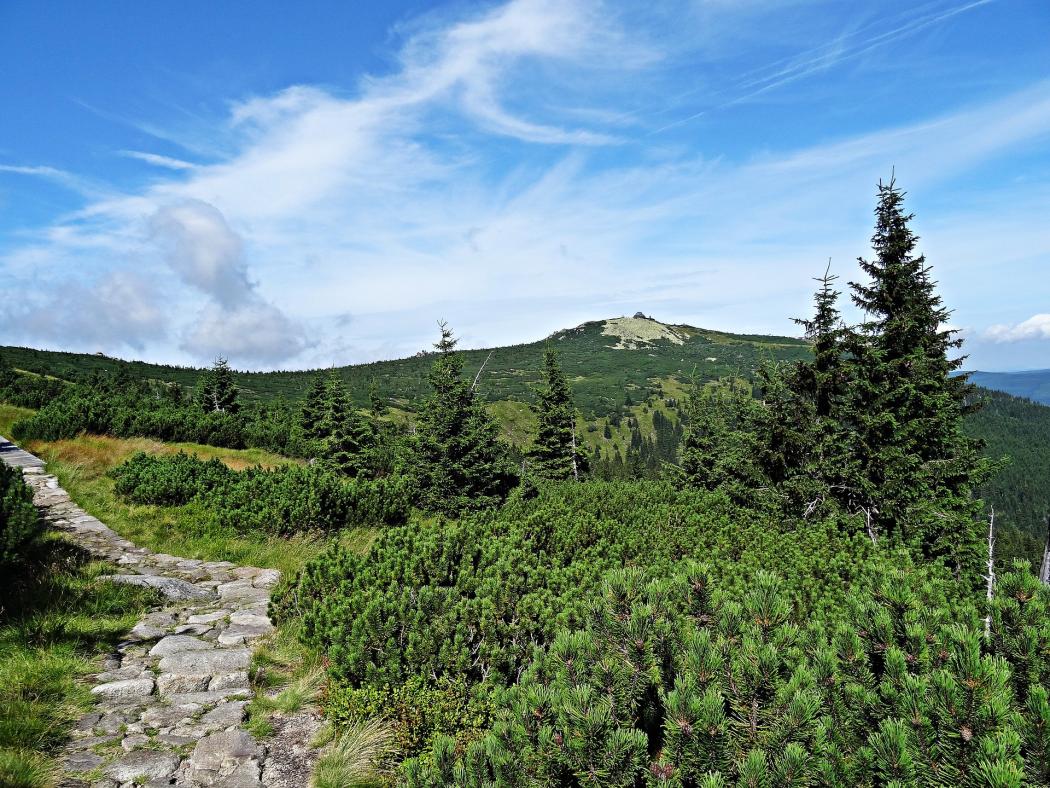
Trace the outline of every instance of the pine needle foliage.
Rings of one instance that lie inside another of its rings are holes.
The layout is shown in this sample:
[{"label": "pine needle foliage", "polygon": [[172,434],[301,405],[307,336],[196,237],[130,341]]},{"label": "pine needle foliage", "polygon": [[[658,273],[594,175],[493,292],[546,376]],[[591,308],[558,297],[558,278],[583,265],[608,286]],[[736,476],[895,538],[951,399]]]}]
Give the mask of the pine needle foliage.
[{"label": "pine needle foliage", "polygon": [[571,479],[580,480],[587,472],[586,457],[579,450],[576,431],[576,412],[570,388],[558,361],[557,353],[549,344],[544,353],[544,386],[541,390],[535,408],[538,422],[536,438],[527,458],[529,472],[539,478],[556,480]]},{"label": "pine needle foliage", "polygon": [[[1033,665],[1008,646],[985,647],[975,608],[952,609],[944,594],[948,584],[911,571],[886,570],[871,593],[850,593],[843,618],[799,617],[775,574],[759,571],[744,594],[725,594],[702,564],[684,562],[671,577],[648,581],[637,569],[613,572],[582,629],[560,631],[505,697],[505,708],[487,736],[458,753],[449,739],[436,740],[430,753],[405,765],[405,786],[689,786],[712,785],[799,786],[1001,786],[1046,785],[1047,651]],[[1050,589],[1033,586],[1030,573],[1016,570],[1003,579],[1013,592],[996,623],[1004,643],[1030,642],[1035,651],[1050,643],[1045,616]],[[1020,596],[1031,609],[1016,617]]]},{"label": "pine needle foliage", "polygon": [[432,391],[421,411],[411,449],[414,456],[414,468],[421,506],[432,511],[451,514],[487,508],[497,504],[504,498],[514,482],[507,446],[499,439],[499,427],[488,414],[474,384],[463,378],[463,360],[455,350],[458,341],[446,323],[440,323],[441,337],[434,347],[439,351],[428,376]]},{"label": "pine needle foliage", "polygon": [[237,392],[232,370],[225,358],[218,357],[212,367],[201,375],[197,385],[196,398],[198,405],[204,413],[236,413],[238,409]]}]

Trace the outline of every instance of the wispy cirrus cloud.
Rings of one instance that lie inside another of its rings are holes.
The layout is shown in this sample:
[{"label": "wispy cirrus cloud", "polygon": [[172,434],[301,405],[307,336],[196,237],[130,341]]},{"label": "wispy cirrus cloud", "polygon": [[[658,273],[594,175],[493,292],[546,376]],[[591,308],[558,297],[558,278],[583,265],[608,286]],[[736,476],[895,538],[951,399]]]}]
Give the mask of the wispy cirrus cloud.
[{"label": "wispy cirrus cloud", "polygon": [[198,166],[193,163],[172,157],[147,152],[131,150],[123,150],[118,153],[126,157],[139,160],[152,165],[166,169],[179,171],[192,170]]}]

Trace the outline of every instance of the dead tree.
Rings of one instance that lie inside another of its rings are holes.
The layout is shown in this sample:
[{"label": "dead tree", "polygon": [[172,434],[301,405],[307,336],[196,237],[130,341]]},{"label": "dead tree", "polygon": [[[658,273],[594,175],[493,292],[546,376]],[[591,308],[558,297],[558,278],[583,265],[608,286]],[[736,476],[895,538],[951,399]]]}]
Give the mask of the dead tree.
[{"label": "dead tree", "polygon": [[1042,583],[1050,585],[1050,516],[1046,517],[1047,533],[1039,576]]},{"label": "dead tree", "polygon": [[990,640],[991,636],[991,609],[994,592],[995,575],[994,571],[995,519],[994,507],[992,505],[989,520],[989,525],[987,543],[988,554],[987,561],[987,579],[986,595],[988,611],[985,620],[985,636],[986,640]]}]

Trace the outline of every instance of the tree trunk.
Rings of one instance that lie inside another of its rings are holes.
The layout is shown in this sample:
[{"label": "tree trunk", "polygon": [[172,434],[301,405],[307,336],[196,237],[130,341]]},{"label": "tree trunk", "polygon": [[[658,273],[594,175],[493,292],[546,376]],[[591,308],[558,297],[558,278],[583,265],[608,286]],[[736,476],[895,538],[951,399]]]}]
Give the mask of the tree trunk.
[{"label": "tree trunk", "polygon": [[990,512],[987,546],[988,546],[987,569],[986,581],[987,579],[986,597],[988,609],[985,621],[985,636],[986,640],[990,640],[991,636],[991,608],[994,592],[995,575],[994,570],[994,554],[995,534],[994,530],[995,520],[994,505]]},{"label": "tree trunk", "polygon": [[1050,516],[1048,516],[1046,521],[1047,523],[1047,537],[1044,547],[1044,551],[1040,571],[1040,580],[1045,584],[1050,585]]}]

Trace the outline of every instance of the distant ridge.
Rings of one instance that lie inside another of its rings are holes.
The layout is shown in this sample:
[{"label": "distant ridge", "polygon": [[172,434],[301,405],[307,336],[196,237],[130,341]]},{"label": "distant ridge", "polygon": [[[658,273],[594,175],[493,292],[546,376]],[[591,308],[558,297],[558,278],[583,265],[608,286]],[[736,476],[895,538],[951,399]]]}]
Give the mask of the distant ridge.
[{"label": "distant ridge", "polygon": [[1050,405],[1050,369],[1015,372],[997,372],[975,371],[970,373],[971,381],[986,388],[1007,393],[1017,397],[1026,398],[1045,405]]}]

